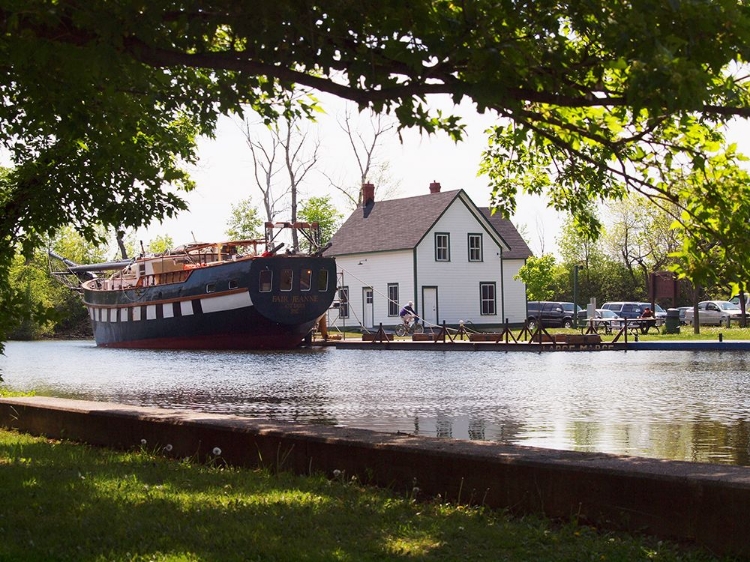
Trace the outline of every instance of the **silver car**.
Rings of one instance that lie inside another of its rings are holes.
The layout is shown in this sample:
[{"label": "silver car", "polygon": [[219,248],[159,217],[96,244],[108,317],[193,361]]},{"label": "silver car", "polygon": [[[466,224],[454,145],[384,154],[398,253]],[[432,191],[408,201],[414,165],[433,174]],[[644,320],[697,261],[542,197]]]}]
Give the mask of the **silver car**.
[{"label": "silver car", "polygon": [[596,309],[594,317],[587,320],[588,326],[597,331],[601,328],[608,334],[614,329],[620,330],[624,322],[624,319],[611,310],[607,309]]},{"label": "silver car", "polygon": [[[698,317],[700,325],[708,325],[725,326],[729,327],[732,321],[738,322],[742,314],[739,306],[729,301],[701,301],[698,306]],[[685,311],[685,323],[688,325],[694,325],[694,309],[691,307]]]}]

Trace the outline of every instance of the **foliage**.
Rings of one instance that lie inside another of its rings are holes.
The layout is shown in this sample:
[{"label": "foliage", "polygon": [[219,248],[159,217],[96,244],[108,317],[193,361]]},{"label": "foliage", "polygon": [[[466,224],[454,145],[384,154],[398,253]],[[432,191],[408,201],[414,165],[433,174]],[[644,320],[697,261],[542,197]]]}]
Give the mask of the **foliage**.
[{"label": "foliage", "polygon": [[672,220],[657,208],[648,204],[646,198],[634,196],[610,203],[607,207],[609,222],[609,226],[603,236],[604,250],[610,257],[621,260],[630,271],[638,269],[646,275],[655,270],[663,270],[670,261],[669,254],[677,250],[674,241],[675,233],[669,228]]},{"label": "foliage", "polygon": [[302,220],[310,223],[314,222],[318,222],[321,232],[321,244],[325,244],[329,241],[340,225],[343,215],[336,208],[332,202],[329,195],[324,197],[311,197],[303,201],[298,216]]},{"label": "foliage", "polygon": [[174,242],[171,236],[167,235],[158,235],[148,243],[148,252],[155,254],[160,254],[166,252],[174,247]]},{"label": "foliage", "polygon": [[542,301],[551,300],[555,294],[552,287],[554,272],[556,265],[556,258],[551,254],[544,254],[539,257],[532,256],[528,258],[525,264],[520,268],[518,274],[513,278],[525,282],[527,299],[534,301]]},{"label": "foliage", "polygon": [[251,196],[231,206],[231,215],[227,225],[226,235],[232,240],[256,239],[262,237],[262,230],[263,222],[259,215],[257,208],[253,205]]},{"label": "foliage", "polygon": [[682,275],[703,286],[719,283],[729,289],[730,284],[750,280],[750,264],[744,234],[750,221],[750,208],[748,204],[750,193],[750,174],[745,170],[734,165],[735,160],[740,158],[736,151],[736,146],[722,146],[722,152],[715,155],[711,165],[681,176],[676,191],[685,209],[675,224],[677,231],[685,242],[676,255],[679,260],[675,269]]},{"label": "foliage", "polygon": [[[68,225],[66,225],[57,230],[56,235],[49,240],[49,247],[57,254],[79,264],[95,263],[107,261],[111,248],[111,244],[92,244],[86,241],[75,229]],[[97,239],[103,240],[107,238],[106,232],[101,227],[96,230]]]},{"label": "foliage", "polygon": [[25,340],[38,339],[53,334],[54,319],[58,317],[52,311],[54,289],[58,288],[53,283],[45,268],[47,262],[40,259],[25,259],[22,255],[17,255],[10,270],[10,282],[14,287],[18,288],[25,307],[29,312],[34,310],[35,314],[25,314],[19,323],[11,330],[9,335],[13,339]]},{"label": "foliage", "polygon": [[[10,285],[18,290],[24,309],[15,325],[7,327],[9,339],[37,339],[64,334],[68,336],[90,335],[89,321],[87,312],[78,293],[72,290],[78,283],[77,278],[71,278],[68,285],[61,283],[52,276],[51,271],[65,271],[64,263],[48,257],[47,248],[40,248],[27,257],[17,254],[10,270]],[[95,263],[107,260],[112,247],[116,245],[113,241],[99,246],[90,244],[71,227],[67,226],[60,229],[55,237],[48,241],[48,248],[58,255],[76,263]],[[98,229],[100,238],[106,238],[106,234],[102,229]]]},{"label": "foliage", "polygon": [[[24,256],[47,235],[69,222],[91,242],[98,224],[118,229],[141,226],[156,218],[173,215],[185,206],[175,191],[193,187],[182,165],[195,161],[195,135],[212,134],[219,114],[239,113],[243,103],[253,107],[265,122],[311,114],[314,109],[307,101],[279,97],[280,92],[300,86],[334,94],[380,113],[392,110],[401,127],[415,126],[430,133],[441,130],[460,140],[464,129],[457,116],[429,110],[428,95],[447,94],[456,102],[468,96],[480,112],[492,111],[498,116],[482,170],[490,176],[495,207],[511,216],[518,190],[546,194],[553,207],[571,212],[590,237],[598,231],[599,220],[590,213],[592,201],[621,198],[628,189],[679,209],[678,223],[684,226],[684,274],[700,280],[711,273],[701,262],[703,253],[745,233],[748,197],[726,198],[737,176],[738,153],[722,149],[721,126],[734,116],[750,116],[750,96],[742,65],[750,55],[750,13],[745,2],[718,0],[707,2],[519,2],[424,0],[369,6],[351,2],[300,4],[299,0],[278,0],[248,9],[240,0],[209,0],[196,4],[154,0],[144,9],[141,2],[2,0],[0,7],[0,143],[8,152],[14,168],[0,189],[0,326],[5,327],[23,308],[22,297],[5,282],[18,243]],[[746,274],[746,252],[737,254],[729,268]],[[736,212],[725,222],[727,209]]]}]

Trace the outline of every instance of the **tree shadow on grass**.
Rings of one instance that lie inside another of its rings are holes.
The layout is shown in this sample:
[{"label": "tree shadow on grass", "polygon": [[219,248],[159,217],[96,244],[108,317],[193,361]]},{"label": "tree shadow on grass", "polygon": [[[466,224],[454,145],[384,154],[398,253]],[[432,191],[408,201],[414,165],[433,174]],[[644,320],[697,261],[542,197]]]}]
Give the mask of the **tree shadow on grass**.
[{"label": "tree shadow on grass", "polygon": [[592,556],[625,559],[642,558],[643,543],[615,541],[574,525],[551,532],[546,522],[532,518],[514,521],[499,513],[486,510],[450,507],[438,502],[419,503],[383,490],[361,486],[342,475],[332,482],[321,476],[300,477],[287,473],[272,474],[266,470],[232,469],[217,459],[208,466],[166,458],[148,452],[124,453],[65,442],[45,441],[23,435],[5,441],[0,434],[0,560],[191,560],[214,561],[251,560],[458,560],[489,559],[540,560],[574,560]]}]

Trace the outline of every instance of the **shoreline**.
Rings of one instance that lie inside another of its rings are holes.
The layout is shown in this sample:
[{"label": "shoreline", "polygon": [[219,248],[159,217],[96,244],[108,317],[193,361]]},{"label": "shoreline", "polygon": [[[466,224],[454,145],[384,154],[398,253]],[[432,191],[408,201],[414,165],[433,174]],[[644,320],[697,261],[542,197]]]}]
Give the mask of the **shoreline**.
[{"label": "shoreline", "polygon": [[579,518],[600,527],[643,533],[693,543],[720,553],[745,556],[750,554],[750,520],[746,516],[750,509],[750,470],[744,467],[660,460],[595,453],[581,453],[493,443],[442,439],[357,429],[255,420],[232,416],[129,406],[120,404],[40,397],[0,398],[0,426],[33,434],[121,449],[137,448],[144,438],[150,444],[172,445],[173,455],[209,458],[214,447],[220,448],[227,463],[239,466],[268,466],[305,474],[318,470],[330,475],[337,470],[359,478],[364,483],[407,490],[416,484],[426,496],[442,496],[446,501],[487,505],[494,508],[506,508],[515,513],[535,513],[552,518]]}]

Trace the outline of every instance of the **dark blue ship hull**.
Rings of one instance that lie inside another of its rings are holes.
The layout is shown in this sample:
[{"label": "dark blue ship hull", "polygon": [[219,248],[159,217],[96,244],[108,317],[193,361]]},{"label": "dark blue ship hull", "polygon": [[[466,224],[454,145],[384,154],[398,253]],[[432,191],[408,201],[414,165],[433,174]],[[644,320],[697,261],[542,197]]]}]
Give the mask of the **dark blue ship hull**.
[{"label": "dark blue ship hull", "polygon": [[237,260],[145,277],[142,286],[124,289],[98,289],[96,280],[84,283],[84,302],[88,308],[97,345],[106,347],[168,349],[288,349],[298,346],[312,331],[333,300],[337,290],[334,258],[280,255]]}]

